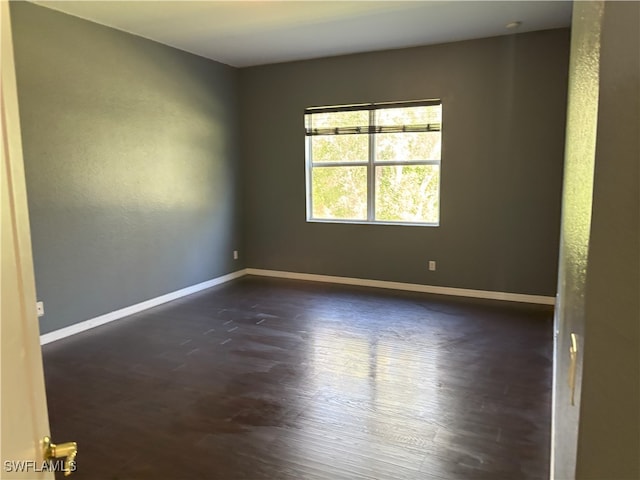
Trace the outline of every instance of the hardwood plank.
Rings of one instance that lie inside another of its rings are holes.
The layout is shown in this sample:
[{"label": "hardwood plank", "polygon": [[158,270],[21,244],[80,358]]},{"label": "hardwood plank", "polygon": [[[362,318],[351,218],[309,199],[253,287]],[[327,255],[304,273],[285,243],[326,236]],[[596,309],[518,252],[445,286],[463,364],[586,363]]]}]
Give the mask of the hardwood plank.
[{"label": "hardwood plank", "polygon": [[73,440],[79,442],[78,469],[74,476],[79,479],[353,479],[453,479],[470,478],[539,479],[548,477],[550,422],[552,314],[551,308],[411,293],[260,278],[247,277],[42,347],[53,438],[57,441]]}]

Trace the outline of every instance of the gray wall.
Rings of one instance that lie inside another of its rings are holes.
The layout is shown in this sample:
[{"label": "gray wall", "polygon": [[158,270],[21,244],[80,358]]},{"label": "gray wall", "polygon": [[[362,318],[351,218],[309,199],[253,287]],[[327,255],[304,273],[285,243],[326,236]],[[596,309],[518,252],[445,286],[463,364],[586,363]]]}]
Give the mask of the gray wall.
[{"label": "gray wall", "polygon": [[[555,290],[569,31],[560,30],[426,47],[331,58],[238,70],[149,41],[31,4],[12,1],[18,85],[38,297],[46,303],[40,331],[44,333],[234,271],[244,266],[552,296]],[[305,222],[303,108],[314,105],[419,99],[441,97],[444,105],[444,139],[440,228],[390,226],[314,224]],[[428,259],[438,260],[438,272],[428,272],[425,266]],[[240,249],[240,260],[232,261],[232,249]]]},{"label": "gray wall", "polygon": [[[569,41],[569,30],[555,30],[426,47],[362,54],[249,68],[240,70],[240,117],[245,188],[244,230],[247,244],[247,262],[250,267],[530,294],[555,295],[556,289]],[[443,142],[440,227],[362,225],[306,223],[305,210],[303,109],[309,106],[419,99],[440,97],[443,102]],[[430,259],[438,261],[438,271],[429,273],[425,264]]]},{"label": "gray wall", "polygon": [[638,346],[640,338],[640,170],[640,2],[604,2],[604,14],[601,38],[600,87],[592,217],[586,288],[585,338],[582,401],[579,428],[576,477],[580,479],[640,479],[640,352]]},{"label": "gray wall", "polygon": [[41,334],[243,268],[243,261],[232,261],[232,249],[242,249],[239,216],[240,191],[237,146],[237,71],[229,67],[134,36],[30,4],[11,2],[19,98],[38,299],[44,300],[46,313],[41,322]]}]

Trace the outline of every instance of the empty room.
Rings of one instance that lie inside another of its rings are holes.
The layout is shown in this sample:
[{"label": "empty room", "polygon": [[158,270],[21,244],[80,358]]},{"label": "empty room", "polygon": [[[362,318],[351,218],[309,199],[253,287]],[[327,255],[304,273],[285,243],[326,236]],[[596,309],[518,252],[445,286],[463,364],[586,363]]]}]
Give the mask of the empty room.
[{"label": "empty room", "polygon": [[238,1],[11,1],[2,2],[2,168],[1,478],[156,479],[640,479],[639,182],[640,2]]}]

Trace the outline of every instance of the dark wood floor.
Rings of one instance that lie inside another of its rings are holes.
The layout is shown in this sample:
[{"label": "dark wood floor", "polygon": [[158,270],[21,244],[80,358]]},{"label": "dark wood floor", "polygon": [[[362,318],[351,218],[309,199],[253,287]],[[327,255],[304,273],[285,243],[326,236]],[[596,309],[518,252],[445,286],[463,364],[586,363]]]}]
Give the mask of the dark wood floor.
[{"label": "dark wood floor", "polygon": [[549,458],[552,331],[552,313],[549,308],[359,288],[247,277],[232,283],[188,297],[45,346],[43,352],[52,436],[56,442],[73,440],[80,443],[76,479],[512,479],[547,479]]}]

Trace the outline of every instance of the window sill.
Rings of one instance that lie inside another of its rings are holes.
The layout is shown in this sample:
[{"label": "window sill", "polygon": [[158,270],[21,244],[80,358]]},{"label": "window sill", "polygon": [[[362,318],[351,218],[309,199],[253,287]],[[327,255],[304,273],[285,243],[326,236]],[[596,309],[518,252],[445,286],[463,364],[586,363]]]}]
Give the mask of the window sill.
[{"label": "window sill", "polygon": [[438,223],[422,223],[402,222],[380,221],[352,220],[340,220],[318,219],[311,219],[313,218],[305,220],[309,223],[341,224],[368,225],[402,226],[419,227],[438,227],[441,225]]}]

